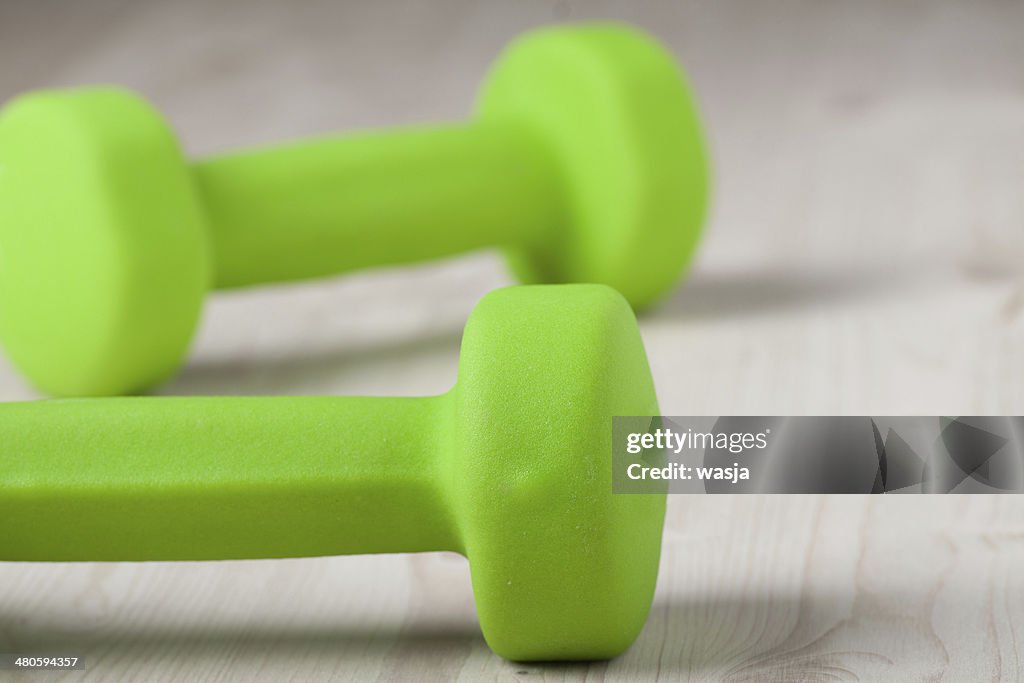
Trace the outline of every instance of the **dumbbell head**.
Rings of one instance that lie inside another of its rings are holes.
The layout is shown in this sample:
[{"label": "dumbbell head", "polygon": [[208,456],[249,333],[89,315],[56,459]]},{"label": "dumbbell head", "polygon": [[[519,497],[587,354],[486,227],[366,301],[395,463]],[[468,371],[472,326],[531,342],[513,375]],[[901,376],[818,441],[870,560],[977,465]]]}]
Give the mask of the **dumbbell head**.
[{"label": "dumbbell head", "polygon": [[59,395],[100,395],[142,390],[174,373],[190,342],[208,284],[206,237],[199,208],[186,166],[173,135],[161,117],[146,102],[120,89],[33,93],[8,105],[0,121],[0,336],[11,359],[44,392]]},{"label": "dumbbell head", "polygon": [[611,495],[610,415],[657,415],[658,408],[650,371],[632,310],[620,294],[607,287],[574,285],[558,287],[514,287],[489,294],[472,314],[464,334],[456,396],[453,457],[446,474],[471,571],[479,618],[487,641],[495,651],[511,659],[597,659],[616,656],[633,642],[648,615],[657,575],[665,501],[660,495]]},{"label": "dumbbell head", "polygon": [[517,120],[543,138],[558,169],[569,223],[536,244],[510,250],[507,260],[518,277],[525,283],[596,282],[613,286],[638,308],[645,307],[675,288],[697,244],[708,195],[708,168],[697,111],[684,78],[672,56],[650,36],[620,24],[597,24],[574,27],[553,27],[534,31],[513,42],[497,62],[481,92],[479,114],[485,120]]}]

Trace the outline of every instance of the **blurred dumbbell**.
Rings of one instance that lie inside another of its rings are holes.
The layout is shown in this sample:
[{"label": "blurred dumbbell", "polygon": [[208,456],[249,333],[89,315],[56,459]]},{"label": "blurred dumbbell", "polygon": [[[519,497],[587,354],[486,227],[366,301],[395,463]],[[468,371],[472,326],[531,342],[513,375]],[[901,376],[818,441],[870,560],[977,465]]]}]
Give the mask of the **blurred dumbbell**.
[{"label": "blurred dumbbell", "polygon": [[187,163],[169,127],[156,111],[131,92],[110,88],[36,92],[14,99],[0,118],[0,336],[12,361],[41,391],[67,396],[122,394],[143,390],[174,374],[186,353],[208,290],[316,278],[368,267],[427,260],[491,246],[503,248],[518,279],[528,283],[592,282],[613,285],[638,309],[674,288],[696,244],[707,196],[707,169],[695,107],[683,77],[670,54],[649,37],[630,27],[601,24],[540,29],[517,40],[504,52],[482,88],[477,115],[464,123],[318,139]]}]

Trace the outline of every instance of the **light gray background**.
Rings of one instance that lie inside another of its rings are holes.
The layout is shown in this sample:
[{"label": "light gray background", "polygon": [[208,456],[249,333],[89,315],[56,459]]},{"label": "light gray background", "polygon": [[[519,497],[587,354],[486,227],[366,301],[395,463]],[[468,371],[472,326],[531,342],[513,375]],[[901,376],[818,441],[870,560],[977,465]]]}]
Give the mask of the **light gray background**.
[{"label": "light gray background", "polygon": [[[1024,3],[1016,2],[454,2],[168,2],[5,0],[0,5],[0,99],[37,87],[115,81],[140,89],[166,112],[191,153],[199,154],[330,130],[463,117],[489,62],[508,39],[533,25],[600,16],[631,20],[661,36],[687,66],[708,121],[717,183],[714,216],[688,285],[641,322],[665,414],[1024,414]],[[0,649],[71,645],[91,658],[89,671],[75,680],[281,680],[399,678],[754,680],[1013,679],[1024,677],[1024,504],[1015,498],[676,497],[670,501],[661,580],[652,619],[634,648],[613,663],[549,666],[510,664],[491,655],[478,635],[465,561],[444,555],[206,564],[0,566]],[[440,264],[363,274],[335,281],[215,296],[188,365],[165,393],[435,393],[454,382],[461,325],[480,295],[510,281],[495,254],[479,254]],[[8,366],[0,361],[0,400],[34,397]]]}]

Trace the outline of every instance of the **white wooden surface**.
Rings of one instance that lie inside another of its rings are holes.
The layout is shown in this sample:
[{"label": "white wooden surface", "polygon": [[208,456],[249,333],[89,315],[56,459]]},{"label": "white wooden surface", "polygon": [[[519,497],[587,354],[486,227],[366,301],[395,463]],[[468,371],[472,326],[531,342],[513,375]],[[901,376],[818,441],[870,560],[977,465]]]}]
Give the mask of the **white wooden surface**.
[{"label": "white wooden surface", "polygon": [[[133,85],[161,105],[195,154],[343,128],[462,117],[491,58],[509,37],[537,23],[602,16],[631,20],[659,34],[686,63],[708,119],[716,165],[717,209],[688,286],[641,322],[666,414],[1024,414],[1024,4],[1017,2],[478,2],[168,2],[5,0],[0,6],[0,99],[27,88],[104,81]],[[271,562],[128,565],[0,565],[0,651],[68,647],[87,655],[91,667],[68,680],[561,680],[1024,680],[1024,503],[1018,497],[808,497],[672,498],[656,603],[644,634],[626,655],[608,664],[538,666],[507,663],[489,653],[478,634],[465,560],[445,555],[338,558]],[[509,281],[495,255],[480,254],[444,263],[307,285],[215,296],[189,364],[165,393],[331,393],[418,394],[442,391],[454,380],[461,324],[480,295]],[[0,360],[0,401],[34,397]],[[17,681],[61,678],[27,673]]]}]

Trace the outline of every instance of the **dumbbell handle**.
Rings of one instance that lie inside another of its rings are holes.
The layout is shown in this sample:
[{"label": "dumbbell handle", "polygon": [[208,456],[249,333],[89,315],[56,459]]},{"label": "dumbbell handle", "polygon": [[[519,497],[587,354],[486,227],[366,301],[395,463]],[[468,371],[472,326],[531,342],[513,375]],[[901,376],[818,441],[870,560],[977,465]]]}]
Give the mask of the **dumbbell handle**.
[{"label": "dumbbell handle", "polygon": [[450,394],[427,398],[291,397],[279,398],[136,398],[13,403],[0,406],[0,561],[122,561],[269,558],[460,549],[460,544],[441,489],[443,461],[435,450],[452,421]]},{"label": "dumbbell handle", "polygon": [[193,165],[193,173],[211,232],[215,286],[222,288],[320,277],[370,266],[399,264],[447,256],[484,247],[529,244],[559,226],[558,177],[543,145],[527,130],[512,122],[481,122],[366,133],[303,142],[209,159]]}]

